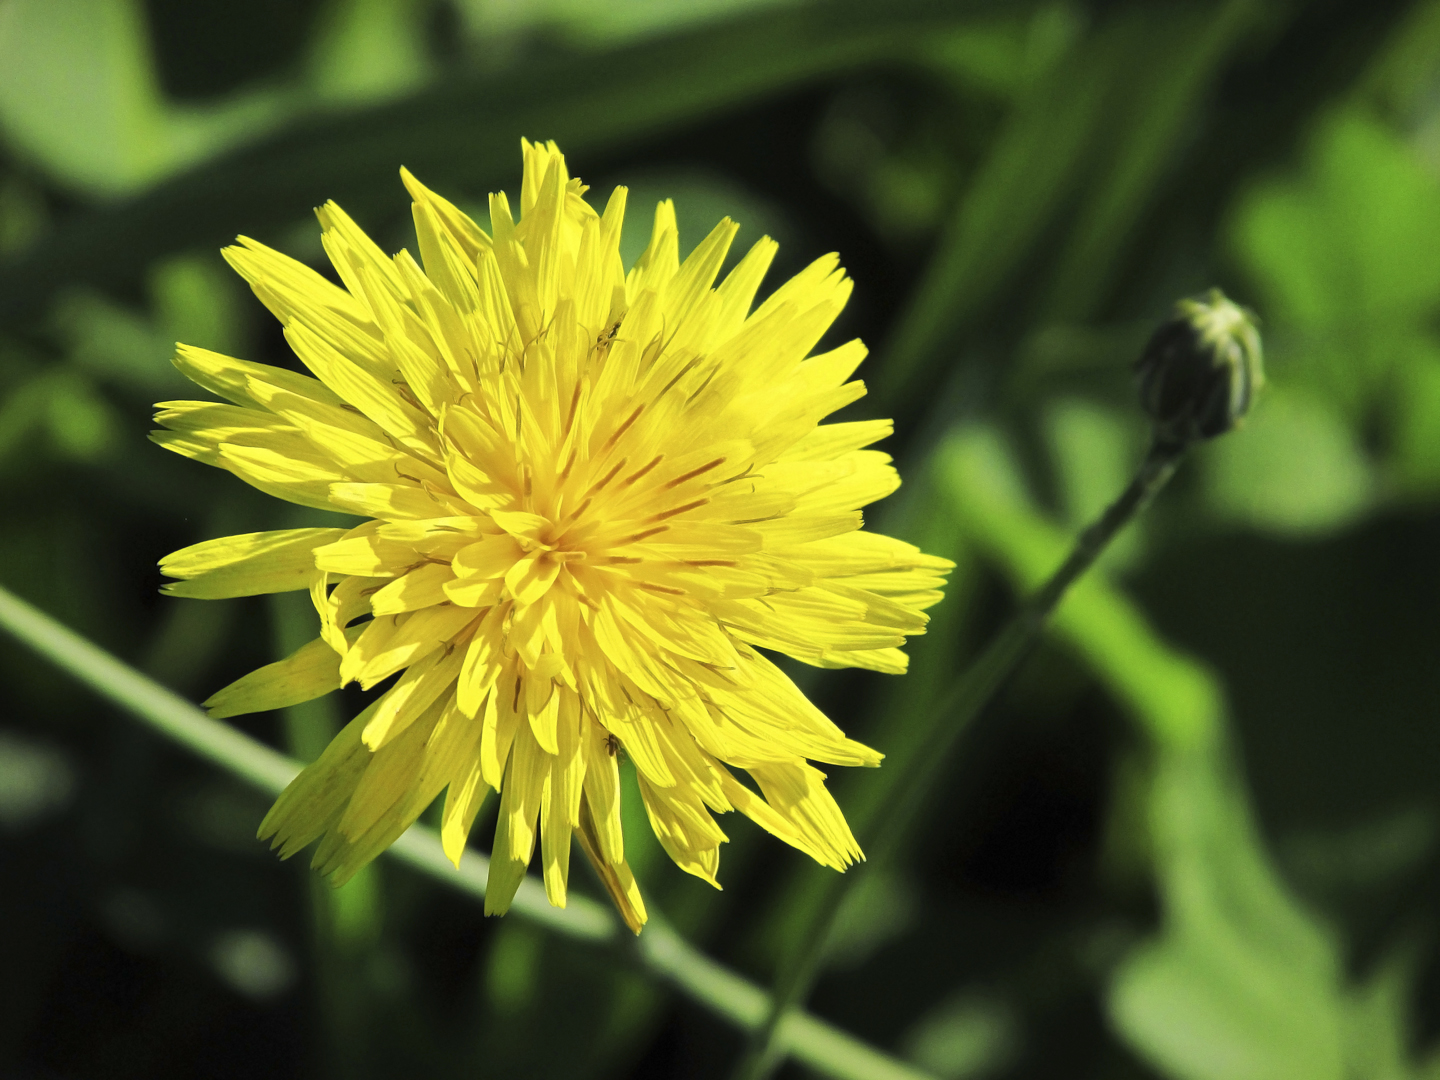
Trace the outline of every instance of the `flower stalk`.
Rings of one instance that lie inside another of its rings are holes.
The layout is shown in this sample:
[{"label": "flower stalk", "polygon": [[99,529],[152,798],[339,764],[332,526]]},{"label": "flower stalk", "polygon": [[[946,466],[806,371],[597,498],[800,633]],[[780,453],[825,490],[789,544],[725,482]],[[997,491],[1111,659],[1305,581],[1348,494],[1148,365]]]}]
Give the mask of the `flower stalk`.
[{"label": "flower stalk", "polygon": [[[275,795],[299,772],[301,764],[201,712],[192,704],[0,586],[0,629],[165,737],[262,792]],[[766,991],[696,950],[654,913],[647,934],[638,939],[622,932],[619,920],[604,904],[573,893],[565,909],[550,907],[542,883],[527,875],[517,891],[512,908],[515,914],[571,940],[613,949],[620,959],[675,989],[742,1031],[754,1030],[770,1012]],[[821,1074],[843,1080],[931,1080],[929,1075],[803,1011],[792,1011],[779,1040],[786,1052]],[[447,856],[435,831],[416,823],[387,849],[388,855],[444,885],[483,902],[489,876],[489,859],[467,848],[456,868]]]}]

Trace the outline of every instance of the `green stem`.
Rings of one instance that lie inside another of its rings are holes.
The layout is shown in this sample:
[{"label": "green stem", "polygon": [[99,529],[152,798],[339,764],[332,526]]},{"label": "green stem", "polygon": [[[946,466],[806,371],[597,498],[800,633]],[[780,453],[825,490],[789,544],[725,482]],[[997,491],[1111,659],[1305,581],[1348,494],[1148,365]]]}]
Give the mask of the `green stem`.
[{"label": "green stem", "polygon": [[[198,710],[196,706],[127,665],[0,586],[0,627],[77,679],[167,737],[267,794],[278,795],[299,771],[300,764]],[[746,1032],[758,1029],[772,1011],[767,992],[691,947],[655,913],[639,939],[623,930],[613,912],[593,899],[571,893],[566,909],[551,908],[540,881],[526,877],[510,906],[514,915],[569,938],[606,947]],[[842,1080],[934,1080],[927,1074],[814,1017],[796,1011],[766,1037],[817,1072]],[[488,859],[467,849],[457,870],[445,855],[436,831],[416,824],[389,847],[389,856],[477,900],[483,900],[488,879]]]},{"label": "green stem", "polygon": [[122,662],[0,586],[0,627],[102,696],[150,724],[162,734],[261,790],[277,796],[298,772],[300,766],[283,755],[202,713],[195,705]]},{"label": "green stem", "polygon": [[[932,713],[935,735],[910,757],[871,820],[877,822],[874,835],[868,838],[866,872],[873,873],[891,859],[941,773],[958,738],[984,709],[1037,642],[1049,618],[1071,585],[1092,565],[1120,530],[1148,505],[1173,474],[1188,447],[1156,441],[1124,492],[1078,537],[1067,559],[1016,613],[975,662],[959,678]],[[801,939],[779,972],[765,1020],[754,1028],[745,1051],[732,1074],[735,1080],[765,1080],[783,1061],[787,1053],[781,1033],[789,1029],[788,1013],[808,995],[817,975],[838,914],[858,875],[831,876]]]}]

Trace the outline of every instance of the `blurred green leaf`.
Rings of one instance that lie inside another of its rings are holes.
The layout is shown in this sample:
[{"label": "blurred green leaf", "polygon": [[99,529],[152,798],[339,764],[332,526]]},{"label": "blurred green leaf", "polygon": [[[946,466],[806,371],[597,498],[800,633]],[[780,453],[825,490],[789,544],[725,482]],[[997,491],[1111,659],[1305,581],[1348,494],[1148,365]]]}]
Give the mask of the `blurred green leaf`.
[{"label": "blurred green leaf", "polygon": [[204,698],[215,688],[204,684],[214,661],[228,646],[237,613],[232,606],[179,599],[165,602],[163,619],[145,645],[139,665],[147,674],[166,685],[186,693],[194,693]]},{"label": "blurred green leaf", "polygon": [[[1395,378],[1417,355],[1416,341],[1429,335],[1427,323],[1440,306],[1440,262],[1433,256],[1440,244],[1440,181],[1425,171],[1414,152],[1380,122],[1351,107],[1327,117],[1308,147],[1304,169],[1298,175],[1259,184],[1240,200],[1230,227],[1231,245],[1259,291],[1262,309],[1274,327],[1276,377],[1312,387],[1331,400],[1352,423],[1363,423],[1378,397],[1393,392]],[[1407,468],[1424,470],[1426,465],[1412,459]]]},{"label": "blurred green leaf", "polygon": [[1323,533],[1359,520],[1378,500],[1377,480],[1353,430],[1326,400],[1311,392],[1271,385],[1244,428],[1204,449],[1203,461],[1206,499],[1218,518],[1283,535],[1302,536]]},{"label": "blurred green leaf", "polygon": [[144,393],[179,393],[189,385],[168,362],[175,345],[144,315],[92,291],[78,290],[68,294],[56,305],[54,323],[57,334],[62,339],[72,365],[88,375]]},{"label": "blurred green leaf", "polygon": [[181,256],[157,263],[148,280],[153,301],[153,316],[118,303],[101,294],[81,288],[65,294],[56,305],[53,321],[55,334],[63,342],[70,362],[88,375],[148,395],[194,396],[194,387],[170,364],[176,342],[187,342],[224,352],[241,351],[236,282],[218,259]]},{"label": "blurred green leaf", "polygon": [[[1433,80],[1440,61],[1440,4],[1433,0],[1419,0],[1410,5],[1387,41],[1376,51],[1376,57],[1357,89],[1356,100],[1372,103],[1389,116],[1408,121],[1427,109],[1432,100]],[[1418,132],[1422,140],[1426,133]]]},{"label": "blurred green leaf", "polygon": [[[1238,202],[1229,225],[1229,244],[1255,285],[1272,328],[1274,370],[1287,389],[1310,391],[1265,403],[1257,414],[1254,432],[1216,451],[1210,478],[1220,512],[1281,532],[1316,532],[1352,521],[1385,497],[1428,497],[1440,481],[1440,443],[1433,434],[1440,419],[1440,349],[1431,324],[1440,305],[1440,265],[1433,256],[1440,239],[1440,182],[1425,155],[1431,142],[1434,59],[1440,55],[1440,4],[1417,3],[1385,46],[1352,97],[1323,117],[1308,141],[1301,169],[1254,185]],[[1361,441],[1369,443],[1389,484],[1381,490],[1369,472]],[[1383,422],[1389,437],[1376,444],[1370,435]]]},{"label": "blurred green leaf", "polygon": [[876,386],[886,405],[901,400],[942,342],[982,310],[1019,266],[1080,172],[1096,125],[1102,121],[1103,82],[1108,72],[1092,48],[1076,44],[1021,96],[961,196],[939,236],[936,250],[884,353],[884,379]]},{"label": "blurred green leaf", "polygon": [[864,84],[841,91],[829,105],[814,135],[811,154],[817,178],[847,201],[861,209],[874,230],[895,249],[924,243],[948,211],[957,172],[953,159],[954,121],[949,110],[937,105],[912,127],[896,130],[895,106],[880,84]]},{"label": "blurred green leaf", "polygon": [[1251,41],[1262,19],[1271,17],[1259,0],[1224,0],[1204,7],[1173,5],[1117,22],[1099,51],[1110,71],[1104,123],[1091,147],[1094,171],[1077,208],[1074,223],[1056,259],[1041,312],[1046,321],[1083,320],[1093,315],[1135,230],[1158,191],[1221,68],[1236,50]]},{"label": "blurred green leaf", "polygon": [[5,462],[25,447],[32,434],[43,427],[46,405],[53,381],[48,373],[30,377],[9,388],[0,405],[0,463]]},{"label": "blurred green leaf", "polygon": [[306,209],[333,197],[357,215],[372,207],[403,205],[396,172],[403,163],[434,188],[480,191],[514,185],[519,137],[554,138],[579,167],[638,139],[799,84],[887,62],[906,62],[924,36],[994,4],[996,0],[974,0],[964,6],[921,0],[879,7],[854,0],[764,13],[611,52],[602,62],[553,51],[503,75],[458,77],[399,102],[306,120],[160,184],[127,202],[75,217],[15,261],[0,264],[0,324],[32,314],[66,284],[122,282],[162,255],[225,243],[239,231],[258,232],[295,220]]},{"label": "blurred green leaf", "polygon": [[525,1008],[533,999],[539,979],[539,965],[543,944],[540,934],[533,928],[517,922],[509,922],[500,927],[490,953],[487,966],[486,985],[491,1003],[501,1013],[512,1014]]},{"label": "blurred green leaf", "polygon": [[1261,184],[1239,203],[1232,236],[1238,254],[1261,288],[1268,316],[1319,331],[1414,321],[1440,307],[1440,263],[1433,256],[1440,243],[1440,184],[1423,170],[1411,151],[1383,126],[1361,113],[1342,111],[1327,119],[1311,144],[1303,176]]},{"label": "blurred green leaf", "polygon": [[222,147],[269,125],[282,111],[282,102],[272,94],[253,94],[207,109],[178,109],[166,105],[156,82],[140,0],[10,0],[0,8],[0,125],[12,145],[36,161],[60,182],[89,195],[112,196],[131,192],[181,166],[203,159]]},{"label": "blurred green leaf", "polygon": [[242,348],[240,333],[241,314],[237,293],[238,280],[220,260],[207,256],[180,256],[162,261],[153,268],[149,282],[156,326],[155,334],[164,342],[163,379],[169,382],[170,355],[176,342],[190,343],[224,353],[238,353]]},{"label": "blurred green leaf", "polygon": [[427,49],[421,0],[331,0],[323,13],[320,30],[308,60],[309,83],[323,100],[360,102],[384,99],[425,83],[433,73]]},{"label": "blurred green leaf", "polygon": [[35,186],[15,176],[0,178],[0,256],[21,250],[43,231],[46,217],[45,207]]},{"label": "blurred green leaf", "polygon": [[1118,969],[1111,990],[1111,1013],[1118,1028],[1138,1050],[1179,1080],[1340,1080],[1344,1075],[1341,1047],[1340,963],[1334,941],[1294,902],[1265,856],[1233,769],[1213,754],[1166,754],[1156,763],[1151,811],[1157,851],[1157,869],[1167,918],[1160,938],[1135,950]]},{"label": "blurred green leaf", "polygon": [[12,834],[29,828],[51,815],[64,810],[74,796],[76,784],[75,766],[67,754],[47,743],[0,730],[0,827]]},{"label": "blurred green leaf", "polygon": [[[1118,970],[1112,992],[1112,1015],[1121,1033],[1146,1057],[1180,1080],[1326,1080],[1342,1078],[1338,956],[1329,936],[1294,902],[1267,860],[1226,752],[1222,690],[1200,664],[1159,641],[1135,607],[1094,572],[1077,585],[1056,614],[1055,629],[1088,663],[1152,741],[1154,757],[1150,805],[1153,847],[1166,916],[1161,938],[1136,950]],[[1030,589],[1064,557],[1067,540],[1028,506],[1011,456],[997,435],[983,428],[958,433],[938,451],[950,498],[969,537],[1023,588]]]},{"label": "blurred green leaf", "polygon": [[[1221,694],[1213,678],[1193,659],[1179,655],[1156,639],[1139,610],[1093,572],[1077,582],[1054,615],[1054,629],[1097,671],[1113,694],[1156,743],[1178,749],[1213,746],[1220,736]],[[998,562],[1019,589],[1029,592],[1038,587],[1061,562],[1069,550],[1067,533],[1042,518],[1033,507],[1026,483],[1004,438],[991,427],[977,425],[959,430],[936,450],[936,465],[944,493],[965,539],[987,558]]]},{"label": "blurred green leaf", "polygon": [[912,1027],[903,1040],[907,1057],[945,1080],[966,1080],[993,1075],[1006,1069],[1017,1055],[1020,1041],[1017,1020],[1005,1003],[990,996],[972,992],[963,992],[943,1001],[929,1011]]},{"label": "blurred green leaf", "polygon": [[1405,493],[1432,498],[1440,491],[1440,345],[1432,340],[1419,340],[1414,343],[1411,357],[1400,371],[1392,438],[1391,466],[1395,482]]},{"label": "blurred green leaf", "polygon": [[1440,829],[1434,810],[1427,806],[1413,806],[1343,828],[1315,828],[1291,831],[1284,837],[1278,854],[1289,875],[1303,891],[1328,909],[1342,909],[1345,901],[1401,884],[1407,876],[1419,872],[1435,849]]},{"label": "blurred green leaf", "polygon": [[1408,1080],[1421,1074],[1410,1063],[1411,1026],[1408,1021],[1409,994],[1414,978],[1414,960],[1403,951],[1380,965],[1368,981],[1353,993],[1345,1030],[1347,1060],[1351,1075],[1359,1080]]},{"label": "blurred green leaf", "polygon": [[602,6],[585,0],[457,0],[457,5],[481,48],[498,37],[542,30],[558,31],[569,41],[599,49],[627,43],[723,19],[757,9],[794,5],[798,0],[615,0]]},{"label": "blurred green leaf", "polygon": [[163,111],[150,63],[140,7],[128,0],[13,0],[0,9],[0,120],[11,143],[31,153],[59,178],[89,190],[112,192],[135,187],[163,173],[168,158]]},{"label": "blurred green leaf", "polygon": [[[1076,529],[1096,519],[1118,492],[1124,488],[1143,449],[1144,432],[1133,413],[1125,413],[1079,398],[1060,398],[1046,404],[1043,413],[1044,432],[1056,478],[1060,504],[1067,522]],[[1132,564],[1140,555],[1144,526],[1143,520],[1133,523],[1102,555],[1099,565],[1114,570]]]},{"label": "blurred green leaf", "polygon": [[850,890],[841,906],[825,948],[827,963],[834,968],[855,967],[862,963],[884,945],[902,935],[915,922],[920,902],[919,890],[914,882],[894,871],[882,868],[877,872],[867,874]]},{"label": "blurred green leaf", "polygon": [[123,426],[112,407],[83,374],[70,369],[59,369],[37,375],[12,390],[0,404],[0,463],[12,456],[20,457],[28,450],[33,458],[32,440],[42,432],[47,433],[51,444],[63,457],[82,462],[94,462],[113,451]]}]

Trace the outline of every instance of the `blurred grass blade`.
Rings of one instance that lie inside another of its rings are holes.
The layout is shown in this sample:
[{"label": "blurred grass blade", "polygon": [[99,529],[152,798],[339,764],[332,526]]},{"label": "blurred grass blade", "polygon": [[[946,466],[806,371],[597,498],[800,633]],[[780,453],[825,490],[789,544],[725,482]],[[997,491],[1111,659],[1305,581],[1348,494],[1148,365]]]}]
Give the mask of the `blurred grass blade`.
[{"label": "blurred grass blade", "polygon": [[893,409],[910,396],[944,340],[968,323],[991,302],[1018,269],[1082,173],[1097,129],[1104,121],[1102,106],[1109,68],[1089,42],[1079,44],[1021,96],[940,233],[934,254],[882,354],[884,378],[873,380],[885,408]]},{"label": "blurred grass blade", "polygon": [[209,718],[196,707],[0,587],[0,627],[105,698],[111,700],[188,749],[267,793],[278,794],[300,769],[296,763],[234,729]]},{"label": "blurred grass blade", "polygon": [[[277,795],[301,768],[296,762],[220,722],[0,587],[0,627],[108,700],[118,704],[177,743],[266,793]],[[572,894],[565,909],[550,907],[540,881],[526,877],[510,908],[515,915],[569,938],[609,946],[720,1017],[745,1030],[762,1024],[770,1002],[766,991],[695,950],[656,914],[638,940],[623,932],[610,908],[586,897]],[[809,1015],[797,1014],[780,1033],[789,1053],[819,1073],[842,1080],[928,1080],[928,1075]],[[463,855],[458,872],[445,855],[435,831],[415,824],[387,850],[391,856],[447,886],[482,900],[488,880],[488,859],[470,850]]]},{"label": "blurred grass blade", "polygon": [[457,78],[395,103],[307,120],[166,181],[125,203],[79,215],[36,243],[17,261],[0,264],[0,325],[36,314],[61,286],[82,282],[108,284],[133,278],[158,256],[229,242],[238,231],[257,232],[295,220],[308,208],[333,197],[354,214],[370,207],[398,205],[398,167],[406,165],[432,187],[480,192],[513,183],[519,137],[556,139],[580,167],[642,137],[839,72],[908,59],[926,37],[995,2],[981,0],[961,5],[912,1],[881,6],[855,2],[808,5],[749,17],[608,53],[550,54],[505,74]]},{"label": "blurred grass blade", "polygon": [[[1213,7],[1169,6],[1130,11],[1115,17],[1082,40],[1022,94],[940,236],[934,256],[882,356],[886,378],[875,382],[887,408],[900,408],[948,340],[966,329],[1031,261],[1042,238],[1053,236],[1061,245],[1058,259],[1047,255],[1042,262],[1051,279],[1040,307],[1045,318],[1083,319],[1101,297],[1130,233],[1147,207],[1182,134],[1189,129],[1216,72],[1253,24],[1256,6],[1251,0],[1229,0]],[[1068,208],[1071,220],[1058,221]]]},{"label": "blurred grass blade", "polygon": [[1105,139],[1096,149],[1098,166],[1056,263],[1040,317],[1050,321],[1083,321],[1093,315],[1141,218],[1149,208],[1167,170],[1175,166],[1179,142],[1195,128],[1195,120],[1220,69],[1237,47],[1249,41],[1263,7],[1254,0],[1227,0],[1207,9],[1181,6],[1133,16],[1118,25],[1108,46],[1114,81],[1106,105]]}]

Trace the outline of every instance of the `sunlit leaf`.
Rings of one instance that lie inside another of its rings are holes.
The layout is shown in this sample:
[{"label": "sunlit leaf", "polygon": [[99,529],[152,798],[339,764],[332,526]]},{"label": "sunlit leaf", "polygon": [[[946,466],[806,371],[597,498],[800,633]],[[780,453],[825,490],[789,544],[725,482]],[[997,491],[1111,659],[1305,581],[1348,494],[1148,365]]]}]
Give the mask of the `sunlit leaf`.
[{"label": "sunlit leaf", "polygon": [[1343,111],[1328,120],[1309,149],[1306,172],[1299,178],[1272,182],[1256,188],[1238,208],[1232,232],[1236,249],[1263,290],[1264,307],[1270,317],[1319,328],[1417,318],[1440,307],[1440,262],[1433,257],[1440,244],[1440,184],[1423,170],[1415,154],[1381,124],[1363,115]]},{"label": "sunlit leaf", "polygon": [[0,122],[12,143],[33,155],[58,176],[89,190],[122,191],[163,173],[168,156],[160,94],[151,69],[139,5],[126,0],[13,0],[0,8]]},{"label": "sunlit leaf", "polygon": [[11,143],[61,182],[88,195],[112,196],[131,192],[181,166],[203,159],[222,147],[267,126],[284,111],[282,101],[273,94],[254,94],[212,107],[181,109],[166,104],[155,78],[140,0],[11,0],[0,6],[0,126]]},{"label": "sunlit leaf", "polygon": [[344,0],[330,5],[308,61],[309,82],[322,99],[353,102],[385,99],[424,83],[432,73],[426,43],[420,5],[414,0]]},{"label": "sunlit leaf", "polygon": [[[1226,750],[1222,690],[1202,665],[1160,640],[1134,605],[1093,572],[1076,586],[1055,615],[1055,632],[1082,657],[1150,739],[1154,755],[1149,817],[1165,920],[1161,937],[1139,948],[1120,966],[1112,991],[1111,1016],[1128,1042],[1175,1080],[1341,1080],[1340,963],[1328,934],[1293,900],[1265,855]],[[955,436],[938,451],[950,498],[972,540],[1022,588],[1030,589],[1063,559],[1067,539],[1026,504],[1010,455],[995,433],[975,428]]]},{"label": "sunlit leaf", "polygon": [[1313,536],[1357,521],[1378,500],[1377,480],[1353,430],[1324,399],[1311,393],[1272,386],[1244,427],[1206,449],[1203,462],[1208,502],[1220,518],[1280,534]]},{"label": "sunlit leaf", "polygon": [[1423,168],[1417,154],[1385,126],[1361,112],[1343,108],[1326,119],[1309,146],[1304,169],[1298,175],[1259,184],[1237,205],[1230,231],[1231,242],[1259,292],[1256,300],[1283,348],[1286,379],[1312,384],[1359,422],[1376,395],[1389,390],[1390,373],[1406,364],[1413,352],[1411,344],[1440,305],[1440,263],[1433,255],[1440,246],[1440,182]]}]

